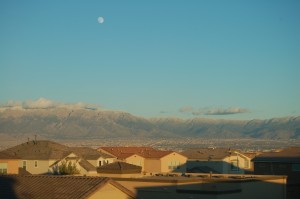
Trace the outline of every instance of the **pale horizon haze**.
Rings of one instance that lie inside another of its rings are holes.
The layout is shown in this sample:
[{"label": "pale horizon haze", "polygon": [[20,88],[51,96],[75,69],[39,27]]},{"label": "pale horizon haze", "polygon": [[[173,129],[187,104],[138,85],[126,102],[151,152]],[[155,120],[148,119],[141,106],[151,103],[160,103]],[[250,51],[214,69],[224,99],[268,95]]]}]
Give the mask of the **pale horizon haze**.
[{"label": "pale horizon haze", "polygon": [[20,105],[24,108],[49,108],[65,104],[88,108],[99,107],[106,110],[122,110],[138,116],[148,117],[167,117],[190,118],[195,117],[233,119],[265,119],[281,117],[300,116],[300,0],[255,0],[251,1],[235,0],[210,0],[122,1],[92,1],[66,0],[39,1],[1,0],[0,8],[0,107]]}]

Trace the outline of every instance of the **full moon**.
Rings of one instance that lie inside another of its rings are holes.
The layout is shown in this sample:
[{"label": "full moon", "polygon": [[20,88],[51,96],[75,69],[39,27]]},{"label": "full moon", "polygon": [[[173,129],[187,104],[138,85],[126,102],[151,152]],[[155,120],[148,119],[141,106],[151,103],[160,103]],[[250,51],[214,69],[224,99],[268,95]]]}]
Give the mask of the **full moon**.
[{"label": "full moon", "polygon": [[102,17],[98,17],[98,23],[102,24],[103,22],[104,24],[104,18]]}]

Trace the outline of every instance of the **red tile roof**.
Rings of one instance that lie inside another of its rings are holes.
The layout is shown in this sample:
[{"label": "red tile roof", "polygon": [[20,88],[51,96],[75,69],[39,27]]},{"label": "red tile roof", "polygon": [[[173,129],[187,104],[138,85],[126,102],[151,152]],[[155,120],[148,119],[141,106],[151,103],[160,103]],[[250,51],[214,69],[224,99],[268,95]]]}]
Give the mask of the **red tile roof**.
[{"label": "red tile roof", "polygon": [[135,154],[141,156],[145,158],[161,158],[171,153],[173,153],[173,151],[163,151],[157,150],[151,147],[101,147],[97,150],[103,150],[115,156],[120,159],[125,159]]},{"label": "red tile roof", "polygon": [[0,175],[0,198],[25,198],[36,199],[45,198],[68,199],[82,199],[86,198],[90,196],[96,191],[102,188],[105,184],[109,183],[117,188],[121,191],[128,195],[128,198],[135,198],[135,195],[130,191],[124,187],[112,180],[108,178],[98,177],[90,177],[68,176],[54,176],[32,175],[27,176],[15,175]]}]

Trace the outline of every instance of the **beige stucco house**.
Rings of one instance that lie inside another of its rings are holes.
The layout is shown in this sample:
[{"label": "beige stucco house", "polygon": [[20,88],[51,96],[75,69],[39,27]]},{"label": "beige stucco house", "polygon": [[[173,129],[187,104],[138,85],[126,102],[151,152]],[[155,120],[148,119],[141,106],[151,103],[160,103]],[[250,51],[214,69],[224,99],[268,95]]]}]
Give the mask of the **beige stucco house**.
[{"label": "beige stucco house", "polygon": [[185,172],[186,168],[185,166],[187,158],[179,153],[171,151],[163,151],[155,149],[151,147],[100,147],[98,150],[104,153],[106,153],[116,156],[118,161],[122,161],[131,164],[137,165],[142,167],[142,172],[149,173],[158,173],[181,172]]},{"label": "beige stucco house", "polygon": [[78,168],[81,172],[80,174],[93,174],[96,172],[96,168],[100,164],[113,162],[116,157],[106,154],[104,154],[96,150],[90,148],[84,147],[69,147],[50,141],[37,140],[39,141],[30,141],[16,146],[5,150],[4,152],[14,157],[15,156],[20,158],[17,165],[32,174],[42,174],[53,173],[53,169],[55,165],[59,165],[64,161],[75,161]]},{"label": "beige stucco house", "polygon": [[250,158],[237,150],[225,148],[191,148],[181,153],[188,158],[187,163],[187,172],[202,173],[207,173],[211,172],[213,173],[236,174],[243,174],[247,170],[251,169],[251,158]]}]

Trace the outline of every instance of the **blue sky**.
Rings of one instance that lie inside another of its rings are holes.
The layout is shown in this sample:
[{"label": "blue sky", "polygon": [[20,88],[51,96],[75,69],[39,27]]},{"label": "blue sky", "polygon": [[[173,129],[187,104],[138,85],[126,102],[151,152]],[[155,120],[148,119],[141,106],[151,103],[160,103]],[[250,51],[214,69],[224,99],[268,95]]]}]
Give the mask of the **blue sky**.
[{"label": "blue sky", "polygon": [[[238,119],[260,119],[300,115],[300,1],[296,0],[219,1],[215,0],[165,1],[78,1],[74,0],[32,1],[16,1],[2,0],[0,4],[0,101],[4,104],[10,100],[21,101],[36,100],[42,97],[49,100],[65,103],[83,102],[100,105],[105,109],[128,111],[133,114],[146,117],[178,117],[185,118],[198,117]],[[97,23],[98,16],[104,17],[104,24]]]}]

